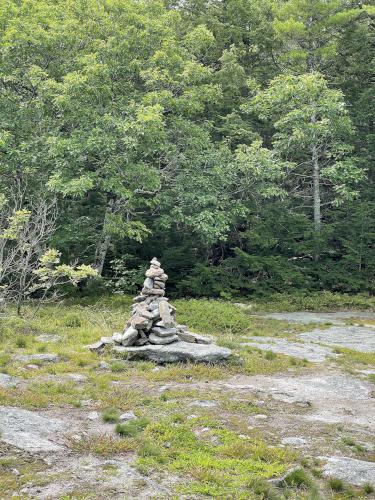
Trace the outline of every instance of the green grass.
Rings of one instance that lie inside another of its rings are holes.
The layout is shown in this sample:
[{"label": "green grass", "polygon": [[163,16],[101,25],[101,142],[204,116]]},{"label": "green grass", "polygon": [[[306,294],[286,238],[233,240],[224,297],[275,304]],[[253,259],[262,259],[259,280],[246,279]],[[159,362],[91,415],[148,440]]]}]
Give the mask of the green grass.
[{"label": "green grass", "polygon": [[120,415],[118,410],[114,408],[109,408],[105,410],[104,410],[102,414],[102,418],[104,422],[109,423],[117,423],[119,420],[119,415]]},{"label": "green grass", "polygon": [[[135,453],[137,466],[142,472],[165,471],[180,479],[175,494],[189,497],[246,498],[316,498],[313,480],[322,484],[321,471],[313,465],[306,471],[292,473],[281,489],[271,486],[267,479],[283,476],[297,461],[297,457],[285,448],[273,447],[273,442],[267,443],[259,430],[248,430],[248,419],[255,413],[269,413],[268,409],[257,405],[257,396],[215,388],[215,381],[237,376],[307,371],[315,367],[306,361],[242,345],[251,336],[284,336],[293,338],[296,333],[306,330],[306,326],[252,316],[253,309],[242,309],[229,302],[209,300],[176,300],[177,319],[195,331],[214,336],[218,344],[230,347],[234,354],[230,362],[220,365],[181,363],[159,366],[152,362],[115,359],[109,352],[99,357],[84,346],[122,329],[129,313],[131,297],[105,297],[99,300],[85,299],[78,303],[71,300],[59,305],[44,305],[36,312],[32,304],[25,306],[25,317],[9,316],[0,321],[0,371],[17,377],[24,382],[16,387],[0,389],[0,404],[34,409],[49,408],[59,411],[100,411],[104,421],[113,425],[112,431],[98,435],[84,435],[78,440],[67,439],[67,443],[76,453],[106,456]],[[336,362],[349,370],[355,367],[368,367],[375,363],[374,355],[339,349],[343,354]],[[26,369],[26,363],[13,360],[14,355],[40,353],[57,353],[61,359],[58,363],[39,363],[39,369]],[[14,486],[16,479],[0,464],[0,496],[8,497],[6,482]],[[118,423],[119,414],[132,409],[140,418],[126,423]],[[38,342],[37,336],[43,333],[59,335],[60,341],[53,343]],[[72,373],[86,375],[85,381],[76,382],[67,376]],[[213,408],[196,406],[198,400],[215,401]],[[332,303],[332,297],[320,298],[316,305]],[[106,361],[110,369],[104,371],[98,367],[101,360]],[[279,303],[279,309],[287,309],[285,296]],[[341,443],[359,452],[358,444]],[[167,390],[158,391],[165,384],[171,385]],[[256,303],[254,309],[261,310],[262,303]],[[293,297],[289,305],[298,304]]]},{"label": "green grass", "polygon": [[219,422],[208,417],[175,422],[175,419],[167,419],[149,424],[145,429],[142,436],[143,442],[138,460],[138,465],[142,471],[157,469],[170,471],[181,475],[186,479],[186,483],[179,486],[177,491],[181,494],[200,495],[211,496],[215,498],[248,498],[253,488],[255,480],[266,479],[283,473],[295,457],[287,450],[268,446],[261,440],[253,437],[241,435],[227,429]]}]

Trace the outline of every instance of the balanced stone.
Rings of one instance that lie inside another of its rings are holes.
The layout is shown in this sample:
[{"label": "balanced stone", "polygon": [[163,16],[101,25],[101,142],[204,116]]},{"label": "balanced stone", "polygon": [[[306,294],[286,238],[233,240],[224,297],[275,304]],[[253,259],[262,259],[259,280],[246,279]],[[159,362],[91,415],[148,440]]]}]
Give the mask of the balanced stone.
[{"label": "balanced stone", "polygon": [[143,317],[144,316],[136,315],[131,319],[131,324],[136,330],[141,329],[147,326],[148,323],[148,319]]},{"label": "balanced stone", "polygon": [[137,338],[138,336],[138,330],[130,326],[131,327],[127,328],[122,336],[121,344],[124,346],[128,346],[132,345]]},{"label": "balanced stone", "polygon": [[155,334],[161,337],[166,337],[172,335],[176,335],[177,333],[177,329],[175,328],[169,328],[157,327],[153,327],[151,331],[151,333]]},{"label": "balanced stone", "polygon": [[[168,276],[161,267],[160,261],[153,257],[149,269],[145,272],[146,277],[141,293],[133,299],[133,304],[131,310],[131,317],[126,324],[123,332],[114,334],[110,337],[104,337],[98,342],[88,347],[92,350],[101,353],[106,345],[111,345],[112,350],[119,354],[123,352],[135,355],[138,351],[140,358],[163,362],[184,361],[201,361],[205,362],[222,361],[228,358],[232,351],[214,345],[211,338],[189,332],[186,325],[177,325],[175,317],[176,309],[165,296],[165,286]],[[169,346],[176,346],[171,351]]]},{"label": "balanced stone", "polygon": [[178,336],[176,335],[171,335],[160,337],[162,336],[156,335],[152,331],[149,337],[149,338],[150,343],[154,344],[159,345],[169,344],[173,342],[178,341]]}]

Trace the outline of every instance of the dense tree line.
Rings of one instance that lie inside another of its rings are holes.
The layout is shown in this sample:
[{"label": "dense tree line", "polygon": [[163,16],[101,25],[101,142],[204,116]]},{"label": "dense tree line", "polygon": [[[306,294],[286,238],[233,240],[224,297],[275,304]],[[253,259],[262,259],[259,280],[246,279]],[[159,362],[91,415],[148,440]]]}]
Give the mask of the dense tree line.
[{"label": "dense tree line", "polygon": [[26,210],[39,200],[57,202],[56,228],[49,245],[61,251],[63,261],[94,265],[104,279],[96,287],[127,291],[138,284],[144,263],[155,254],[162,259],[177,294],[231,297],[238,294],[265,294],[278,291],[327,289],[340,292],[374,291],[375,258],[373,250],[375,227],[374,160],[375,156],[374,105],[374,6],[352,0],[198,0],[172,1],[94,0],[0,0],[0,196],[9,211]]}]

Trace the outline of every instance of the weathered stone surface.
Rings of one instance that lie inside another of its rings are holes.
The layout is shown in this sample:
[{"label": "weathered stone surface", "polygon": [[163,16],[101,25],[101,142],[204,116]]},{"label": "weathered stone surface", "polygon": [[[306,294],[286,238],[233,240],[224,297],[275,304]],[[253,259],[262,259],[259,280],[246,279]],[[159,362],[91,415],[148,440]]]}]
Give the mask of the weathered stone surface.
[{"label": "weathered stone surface", "polygon": [[163,275],[164,273],[163,269],[155,267],[151,267],[151,268],[147,270],[145,274],[147,277],[148,278],[153,278],[158,277]]},{"label": "weathered stone surface", "polygon": [[162,301],[159,305],[159,311],[161,319],[162,320],[165,327],[171,327],[175,324],[173,319],[170,313],[170,310],[168,302]]},{"label": "weathered stone surface", "polygon": [[7,374],[1,373],[0,374],[0,387],[8,388],[13,387],[14,387],[19,384],[19,379],[15,377],[13,377]]},{"label": "weathered stone surface", "polygon": [[175,328],[167,328],[157,327],[153,327],[151,331],[154,334],[161,337],[166,337],[177,334],[177,329]]},{"label": "weathered stone surface", "polygon": [[157,259],[155,256],[150,262],[151,262],[151,264],[157,267],[160,267],[161,265],[161,264]]},{"label": "weathered stone surface", "polygon": [[121,344],[124,346],[128,346],[132,345],[137,338],[138,336],[138,330],[130,326],[130,327],[126,329],[122,336]]},{"label": "weathered stone surface", "polygon": [[191,362],[200,362],[215,363],[227,360],[231,354],[231,350],[226,348],[217,346],[213,344],[207,345],[193,344],[180,341],[165,345],[148,345],[140,347],[114,347],[113,350],[119,354],[122,354],[132,359],[148,359],[160,363],[193,361]]},{"label": "weathered stone surface", "polygon": [[327,461],[323,468],[323,474],[326,476],[338,478],[356,486],[362,486],[367,483],[372,484],[375,488],[375,462],[369,462],[346,457],[337,457],[319,457],[322,459]]},{"label": "weathered stone surface", "polygon": [[181,341],[192,343],[206,344],[210,344],[212,343],[212,339],[210,337],[204,336],[186,331],[178,331],[178,335]]},{"label": "weathered stone surface", "polygon": [[95,352],[99,352],[103,350],[105,346],[105,344],[100,340],[96,342],[87,346],[91,351]]},{"label": "weathered stone surface", "polygon": [[177,324],[176,327],[177,328],[179,332],[184,332],[188,331],[188,326],[186,325]]},{"label": "weathered stone surface", "polygon": [[21,449],[34,452],[58,451],[64,449],[63,445],[58,443],[58,439],[63,437],[63,433],[68,431],[66,424],[62,421],[54,418],[42,416],[35,412],[12,407],[0,407],[0,440]]},{"label": "weathered stone surface", "polygon": [[147,326],[149,321],[148,319],[138,315],[136,315],[131,318],[131,323],[132,327],[138,330],[138,329],[142,329]]},{"label": "weathered stone surface", "polygon": [[156,333],[151,333],[149,337],[149,341],[151,344],[160,345],[164,345],[169,344],[173,342],[176,342],[178,339],[177,335],[171,335],[169,334],[166,336],[161,337],[161,336],[154,334]]},{"label": "weathered stone surface", "polygon": [[296,447],[303,447],[307,443],[305,439],[301,437],[296,436],[292,436],[290,437],[286,437],[282,439],[281,443],[284,445]]},{"label": "weathered stone surface", "polygon": [[53,343],[54,343],[58,342],[61,338],[61,336],[53,334],[41,334],[35,338],[38,342]]},{"label": "weathered stone surface", "polygon": [[50,354],[44,353],[46,354],[44,354],[19,355],[15,356],[12,358],[16,361],[25,362],[33,362],[37,361],[44,362],[46,363],[51,362],[51,363],[60,361],[60,357],[58,355],[50,353]]},{"label": "weathered stone surface", "polygon": [[100,342],[101,342],[105,345],[111,345],[115,342],[114,341],[112,337],[101,337]]},{"label": "weathered stone surface", "polygon": [[82,374],[76,373],[69,373],[64,375],[64,377],[73,381],[77,383],[82,383],[86,381],[87,380],[87,376]]},{"label": "weathered stone surface", "polygon": [[123,338],[123,334],[119,332],[117,332],[113,334],[112,338],[114,342],[114,343],[119,344],[121,344]]},{"label": "weathered stone surface", "polygon": [[373,391],[373,385],[368,381],[342,373],[320,370],[319,373],[311,373],[300,375],[283,374],[271,376],[235,376],[230,380],[219,384],[226,388],[249,392],[255,391],[256,393],[269,395],[275,400],[311,409],[309,413],[301,415],[301,419],[311,422],[321,422],[329,424],[342,423],[346,425],[357,425],[365,428],[371,432],[375,432],[375,401],[372,397]]},{"label": "weathered stone surface", "polygon": [[151,278],[147,277],[149,278],[146,278],[143,284],[144,287],[147,288],[152,289],[154,286],[154,282]]},{"label": "weathered stone surface", "polygon": [[126,412],[120,415],[119,420],[122,422],[128,421],[132,420],[137,419],[136,415],[131,411],[127,412]]},{"label": "weathered stone surface", "polygon": [[375,313],[364,311],[350,311],[328,312],[312,312],[304,311],[302,312],[291,312],[269,313],[263,315],[264,317],[272,319],[280,320],[305,324],[312,323],[330,323],[340,325],[344,324],[343,320],[352,318],[367,319],[375,319]]},{"label": "weathered stone surface", "polygon": [[325,361],[329,357],[336,357],[338,356],[333,350],[328,347],[323,347],[313,343],[295,342],[281,338],[256,336],[248,339],[252,342],[243,343],[240,345],[255,347],[259,349],[287,355],[301,359],[305,359],[311,362],[320,363]]},{"label": "weathered stone surface", "polygon": [[156,295],[163,296],[165,292],[164,290],[154,288],[150,289],[146,288],[142,288],[142,293],[146,295]]},{"label": "weathered stone surface", "polygon": [[138,308],[137,311],[138,315],[139,315],[149,320],[155,319],[153,313],[144,308]]},{"label": "weathered stone surface", "polygon": [[348,326],[336,326],[325,330],[321,330],[317,329],[310,332],[303,333],[298,335],[297,337],[306,341],[315,342],[346,348],[362,352],[375,352],[375,328]]},{"label": "weathered stone surface", "polygon": [[139,295],[133,298],[133,302],[137,303],[142,302],[146,300],[146,296],[143,295]]}]

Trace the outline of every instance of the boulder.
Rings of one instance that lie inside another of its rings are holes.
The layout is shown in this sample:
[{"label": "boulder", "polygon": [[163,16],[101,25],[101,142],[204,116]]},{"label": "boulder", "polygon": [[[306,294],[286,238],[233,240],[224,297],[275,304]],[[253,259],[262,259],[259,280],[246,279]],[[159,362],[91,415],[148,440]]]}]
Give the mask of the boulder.
[{"label": "boulder", "polygon": [[167,345],[156,345],[150,344],[139,347],[125,347],[117,346],[113,348],[116,353],[130,359],[145,359],[160,363],[183,362],[189,361],[194,362],[219,363],[227,360],[231,355],[231,349],[220,347],[214,344],[206,345],[178,341]]}]

